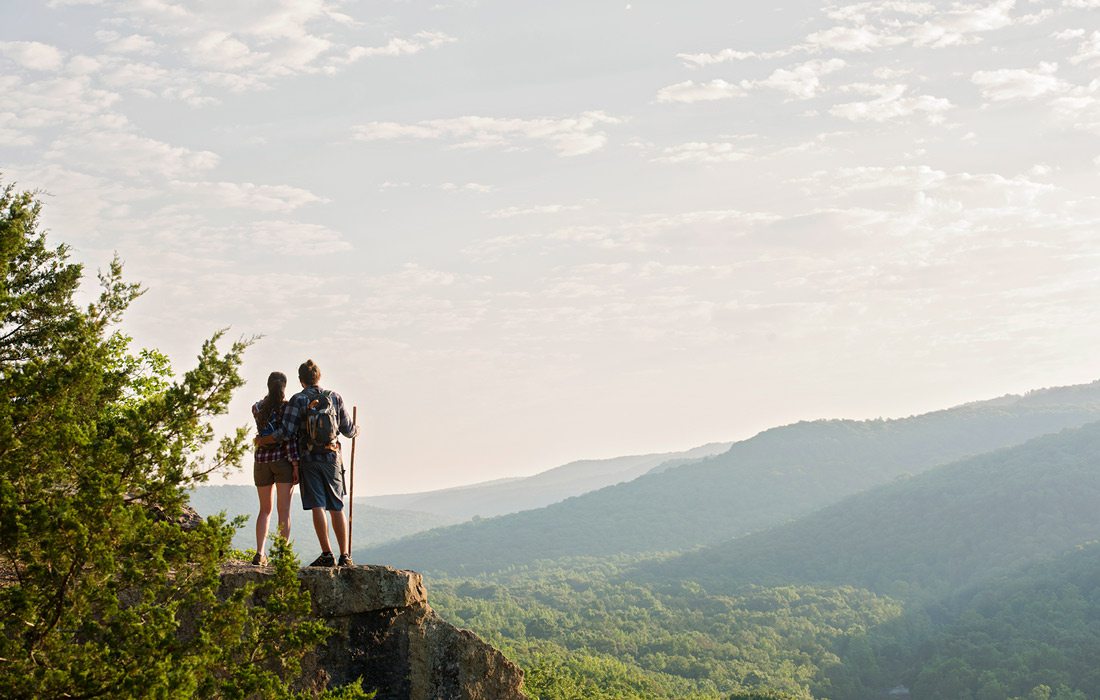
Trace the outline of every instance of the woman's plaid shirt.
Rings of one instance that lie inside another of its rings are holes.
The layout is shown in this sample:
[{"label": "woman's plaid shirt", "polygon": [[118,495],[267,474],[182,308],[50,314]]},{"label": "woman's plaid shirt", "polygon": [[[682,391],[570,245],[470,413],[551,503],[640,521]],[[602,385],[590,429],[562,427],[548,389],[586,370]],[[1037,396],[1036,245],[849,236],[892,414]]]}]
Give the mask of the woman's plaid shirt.
[{"label": "woman's plaid shirt", "polygon": [[[267,463],[288,460],[292,462],[299,462],[299,453],[297,441],[292,439],[284,441],[275,445],[255,447],[255,462],[260,463]],[[252,413],[259,432],[263,435],[268,426],[259,426],[259,409],[263,400],[252,405]],[[280,425],[288,405],[285,401],[282,406],[274,413],[270,422],[276,425]]]}]

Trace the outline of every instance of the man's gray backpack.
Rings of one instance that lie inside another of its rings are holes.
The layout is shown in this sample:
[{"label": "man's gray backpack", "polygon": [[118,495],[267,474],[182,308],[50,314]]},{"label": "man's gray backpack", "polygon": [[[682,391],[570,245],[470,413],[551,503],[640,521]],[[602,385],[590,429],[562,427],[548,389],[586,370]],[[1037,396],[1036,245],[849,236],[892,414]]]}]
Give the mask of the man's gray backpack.
[{"label": "man's gray backpack", "polygon": [[305,391],[310,399],[304,423],[305,428],[304,441],[307,451],[314,452],[325,450],[333,451],[337,450],[337,439],[339,428],[339,423],[335,405],[331,398],[332,392],[311,387]]}]

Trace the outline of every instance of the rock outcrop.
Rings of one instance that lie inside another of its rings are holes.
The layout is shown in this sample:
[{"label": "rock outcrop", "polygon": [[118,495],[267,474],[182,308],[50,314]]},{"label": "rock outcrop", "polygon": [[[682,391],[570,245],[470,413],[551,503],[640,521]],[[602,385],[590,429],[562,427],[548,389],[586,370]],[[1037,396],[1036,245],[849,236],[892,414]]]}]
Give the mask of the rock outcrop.
[{"label": "rock outcrop", "polygon": [[[336,631],[325,645],[303,662],[307,686],[317,689],[344,685],[362,677],[365,689],[377,689],[377,700],[527,700],[520,688],[524,673],[500,652],[469,631],[459,629],[444,621],[429,605],[422,577],[419,573],[378,566],[359,566],[335,568],[306,567],[300,571],[300,580],[311,595],[314,614],[328,622]],[[223,571],[223,589],[233,589],[247,582],[258,582],[273,574],[268,568],[240,566]]]}]

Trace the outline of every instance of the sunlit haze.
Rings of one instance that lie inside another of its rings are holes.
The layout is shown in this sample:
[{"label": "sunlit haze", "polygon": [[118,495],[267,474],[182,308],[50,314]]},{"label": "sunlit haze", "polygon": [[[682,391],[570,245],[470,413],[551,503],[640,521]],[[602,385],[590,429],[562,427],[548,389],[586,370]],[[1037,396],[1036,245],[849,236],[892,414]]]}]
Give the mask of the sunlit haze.
[{"label": "sunlit haze", "polygon": [[[686,449],[806,418],[902,416],[1030,388],[1093,381],[1100,372],[1100,0],[812,3],[497,1],[409,2],[142,0],[57,0],[0,4],[0,172],[6,182],[41,191],[52,242],[69,244],[91,273],[118,252],[129,276],[149,289],[125,320],[137,345],[162,348],[183,371],[211,332],[228,327],[230,337],[263,335],[246,356],[246,385],[221,428],[247,424],[269,370],[293,374],[306,357],[322,367],[324,384],[358,407],[365,435],[358,447],[357,494],[418,491],[534,472],[576,459]],[[249,469],[231,480],[251,484]]]}]

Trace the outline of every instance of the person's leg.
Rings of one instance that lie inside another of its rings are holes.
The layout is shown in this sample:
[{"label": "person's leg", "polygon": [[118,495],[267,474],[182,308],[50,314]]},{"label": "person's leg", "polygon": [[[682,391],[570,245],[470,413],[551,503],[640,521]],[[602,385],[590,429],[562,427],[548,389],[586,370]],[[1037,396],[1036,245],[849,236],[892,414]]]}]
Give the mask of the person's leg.
[{"label": "person's leg", "polygon": [[343,511],[329,511],[333,532],[341,554],[350,554],[347,548],[347,521]]},{"label": "person's leg", "polygon": [[285,539],[289,539],[291,530],[290,513],[293,490],[293,483],[276,483],[277,495],[278,528],[280,536]]},{"label": "person's leg", "polygon": [[331,548],[328,536],[328,532],[324,508],[322,507],[315,507],[311,509],[313,525],[322,551],[322,553],[331,553]]},{"label": "person's leg", "polygon": [[264,550],[264,545],[269,526],[269,522],[272,506],[272,485],[268,484],[261,486],[257,486],[257,490],[259,501],[259,512],[256,521],[255,533],[256,535],[256,553],[263,556]]}]

